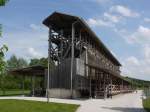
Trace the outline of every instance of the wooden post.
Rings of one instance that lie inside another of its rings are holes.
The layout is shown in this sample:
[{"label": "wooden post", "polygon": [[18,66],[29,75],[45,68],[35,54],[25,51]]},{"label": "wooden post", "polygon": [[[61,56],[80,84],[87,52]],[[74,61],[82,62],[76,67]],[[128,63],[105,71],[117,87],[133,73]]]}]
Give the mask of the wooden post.
[{"label": "wooden post", "polygon": [[80,45],[80,53],[79,58],[81,58],[82,49],[81,40],[81,35],[82,37],[81,33],[81,29],[80,31],[79,37]]},{"label": "wooden post", "polygon": [[103,74],[104,78],[104,82],[103,87],[104,85],[104,98],[105,100],[107,95],[106,90],[106,76],[107,75]]},{"label": "wooden post", "polygon": [[112,99],[112,77],[114,76],[111,76],[110,79],[110,96]]},{"label": "wooden post", "polygon": [[24,85],[25,75],[23,73],[22,80],[22,94],[24,97],[24,88],[25,90]]},{"label": "wooden post", "polygon": [[[86,64],[88,65],[88,49],[86,47],[85,51],[86,49],[86,53],[85,60]],[[88,76],[88,66],[86,66],[86,76]]]},{"label": "wooden post", "polygon": [[34,74],[31,78],[32,82],[32,96],[35,96],[35,76]]},{"label": "wooden post", "polygon": [[90,76],[89,74],[90,79],[90,98],[92,98],[92,90],[91,89],[92,89],[91,85],[92,87],[91,82],[91,77],[92,73],[91,72],[91,67],[90,69]]},{"label": "wooden post", "polygon": [[122,84],[120,85],[122,85],[121,89],[123,90],[120,91],[124,92],[124,90],[122,89],[124,89],[123,85],[123,81],[122,79]]}]

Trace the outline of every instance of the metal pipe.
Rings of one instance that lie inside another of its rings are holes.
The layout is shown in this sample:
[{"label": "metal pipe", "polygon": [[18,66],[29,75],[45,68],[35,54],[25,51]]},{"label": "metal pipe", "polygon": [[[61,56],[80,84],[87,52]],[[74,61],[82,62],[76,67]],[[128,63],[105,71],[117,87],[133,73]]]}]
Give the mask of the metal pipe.
[{"label": "metal pipe", "polygon": [[50,60],[51,46],[51,35],[52,37],[51,32],[52,34],[51,26],[49,26],[49,33],[48,46],[48,69],[47,82],[47,104],[49,101],[49,89],[50,85],[49,87],[50,82],[50,78],[49,80],[50,76]]},{"label": "metal pipe", "polygon": [[73,67],[74,57],[74,43],[75,33],[75,29],[74,25],[79,21],[74,21],[76,22],[72,23],[72,42],[70,43],[72,43],[71,56],[71,89],[70,87],[71,91],[71,99],[73,96],[73,69],[74,65]]}]

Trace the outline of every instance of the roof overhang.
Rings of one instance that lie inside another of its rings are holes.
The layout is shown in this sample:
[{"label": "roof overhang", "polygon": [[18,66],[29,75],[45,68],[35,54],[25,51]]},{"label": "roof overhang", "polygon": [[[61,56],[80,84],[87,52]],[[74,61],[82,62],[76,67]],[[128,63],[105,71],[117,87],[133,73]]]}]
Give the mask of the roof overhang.
[{"label": "roof overhang", "polygon": [[48,68],[39,65],[37,66],[32,66],[23,68],[15,69],[8,72],[13,75],[24,76],[24,75],[27,76],[44,76],[45,74],[45,70]]},{"label": "roof overhang", "polygon": [[105,53],[119,66],[121,66],[121,64],[115,57],[108,49],[98,37],[90,28],[88,24],[81,18],[77,16],[70,15],[58,12],[55,12],[53,13],[44,20],[43,23],[45,25],[48,27],[52,27],[52,29],[57,30],[55,31],[60,30],[64,28],[69,28],[71,29],[72,24],[76,21],[78,21],[80,24],[84,29],[86,31],[90,34],[92,39],[96,41],[98,43],[99,47],[102,47],[103,48]]}]

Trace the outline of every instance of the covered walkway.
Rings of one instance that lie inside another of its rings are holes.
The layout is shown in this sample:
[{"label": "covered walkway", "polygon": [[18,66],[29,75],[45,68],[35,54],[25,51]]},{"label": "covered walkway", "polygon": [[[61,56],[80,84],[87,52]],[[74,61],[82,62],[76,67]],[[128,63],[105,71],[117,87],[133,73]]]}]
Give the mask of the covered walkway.
[{"label": "covered walkway", "polygon": [[[17,69],[15,69],[8,72],[12,75],[13,75],[17,76],[22,77],[22,82],[21,80],[22,84],[21,84],[22,86],[22,95],[24,95],[25,85],[25,80],[27,77],[31,79],[31,96],[41,96],[45,95],[45,70],[48,68],[39,65],[37,66],[33,66]],[[40,82],[37,86],[36,82],[37,80],[41,80],[38,82]]]}]

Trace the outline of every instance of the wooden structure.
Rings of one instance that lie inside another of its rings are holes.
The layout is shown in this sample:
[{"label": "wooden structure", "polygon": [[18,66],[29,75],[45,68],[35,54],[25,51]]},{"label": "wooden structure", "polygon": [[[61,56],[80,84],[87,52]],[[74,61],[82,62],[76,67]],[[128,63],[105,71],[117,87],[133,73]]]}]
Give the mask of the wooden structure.
[{"label": "wooden structure", "polygon": [[96,35],[89,27],[83,19],[79,17],[61,13],[55,12],[52,14],[43,21],[43,24],[49,28],[49,56],[56,65],[56,67],[49,70],[49,96],[52,97],[68,98],[69,97],[85,97],[85,96],[98,98],[99,97],[106,97],[109,95],[116,94],[124,92],[129,92],[132,90],[131,85],[128,81],[124,80],[124,79],[120,74],[120,68],[121,64],[119,62],[112,54]]},{"label": "wooden structure", "polygon": [[[17,69],[15,69],[8,72],[11,74],[17,76],[22,77],[22,82],[21,80],[22,84],[21,83],[22,87],[22,93],[24,96],[24,87],[25,83],[24,85],[25,79],[28,78],[26,77],[31,78],[31,94],[29,95],[34,96],[45,96],[45,88],[46,90],[45,86],[44,81],[45,83],[45,79],[44,76],[45,78],[45,73],[47,68],[42,66],[36,65],[38,66],[33,66]],[[41,83],[38,84],[38,86],[37,88],[36,82],[37,78],[38,80],[39,78]]]}]

